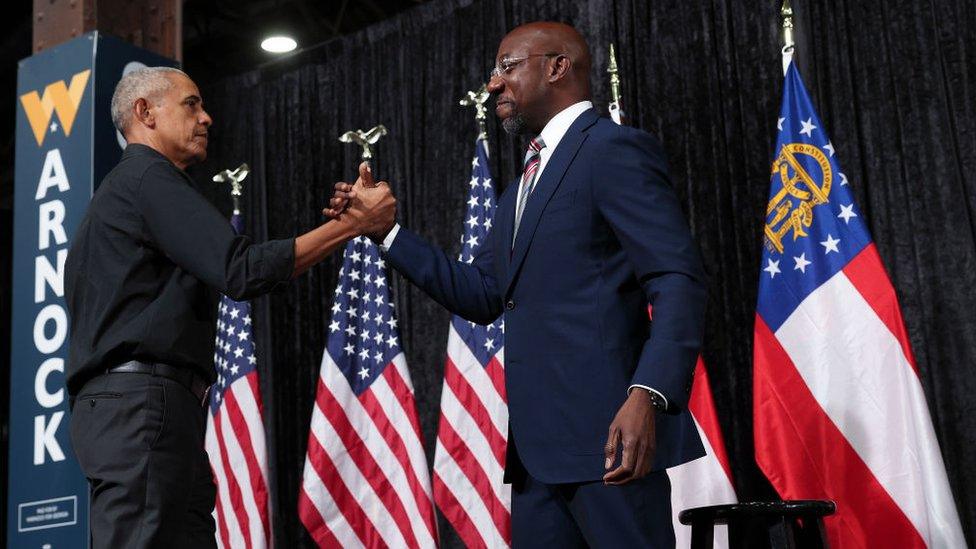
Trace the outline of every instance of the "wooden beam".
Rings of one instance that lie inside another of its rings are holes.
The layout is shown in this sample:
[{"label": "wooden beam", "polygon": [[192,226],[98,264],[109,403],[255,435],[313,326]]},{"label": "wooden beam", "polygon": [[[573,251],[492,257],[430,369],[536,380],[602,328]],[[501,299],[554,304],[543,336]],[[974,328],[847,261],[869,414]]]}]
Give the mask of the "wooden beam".
[{"label": "wooden beam", "polygon": [[95,30],[118,37],[132,44],[180,61],[182,60],[182,0],[34,0],[33,29],[33,49],[34,53],[66,41],[85,33]]}]

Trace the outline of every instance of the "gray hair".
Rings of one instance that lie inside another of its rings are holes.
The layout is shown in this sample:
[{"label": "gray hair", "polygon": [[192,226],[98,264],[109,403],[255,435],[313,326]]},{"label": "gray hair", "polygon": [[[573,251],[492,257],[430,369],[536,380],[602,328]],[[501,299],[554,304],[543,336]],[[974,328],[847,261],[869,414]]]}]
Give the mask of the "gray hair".
[{"label": "gray hair", "polygon": [[142,98],[148,101],[155,100],[171,88],[174,84],[167,76],[173,74],[187,75],[180,69],[164,66],[141,68],[125,74],[116,86],[111,102],[111,115],[113,123],[118,131],[124,136],[131,121],[133,106],[138,99]]}]

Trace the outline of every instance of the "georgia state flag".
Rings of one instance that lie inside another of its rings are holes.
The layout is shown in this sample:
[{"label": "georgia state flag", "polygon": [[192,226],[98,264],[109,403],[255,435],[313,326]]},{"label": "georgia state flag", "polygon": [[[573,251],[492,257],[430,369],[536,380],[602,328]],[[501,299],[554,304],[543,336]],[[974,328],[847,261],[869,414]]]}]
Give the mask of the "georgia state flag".
[{"label": "georgia state flag", "polygon": [[754,415],[756,460],[783,499],[826,499],[835,501],[838,512],[824,521],[831,547],[966,547],[963,535],[893,286],[888,278],[830,140],[816,114],[795,65],[787,68],[764,230],[765,237],[754,338]]}]

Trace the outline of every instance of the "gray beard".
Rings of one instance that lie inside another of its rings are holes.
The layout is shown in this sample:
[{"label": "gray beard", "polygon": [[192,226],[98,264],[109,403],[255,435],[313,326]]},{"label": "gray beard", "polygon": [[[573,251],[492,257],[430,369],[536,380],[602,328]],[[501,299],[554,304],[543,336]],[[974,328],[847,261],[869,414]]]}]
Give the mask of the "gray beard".
[{"label": "gray beard", "polygon": [[526,122],[522,114],[518,113],[502,121],[502,127],[509,135],[522,135],[527,133]]}]

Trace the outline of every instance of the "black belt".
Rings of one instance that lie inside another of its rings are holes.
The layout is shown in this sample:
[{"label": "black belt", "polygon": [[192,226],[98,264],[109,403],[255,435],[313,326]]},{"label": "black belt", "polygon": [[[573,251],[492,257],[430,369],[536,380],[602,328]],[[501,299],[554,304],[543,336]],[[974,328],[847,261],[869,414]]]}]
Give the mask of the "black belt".
[{"label": "black belt", "polygon": [[185,387],[195,396],[202,406],[207,404],[210,389],[210,385],[203,381],[199,375],[187,368],[180,368],[160,363],[151,364],[133,360],[106,370],[106,373],[137,373],[163,377],[173,380]]}]

